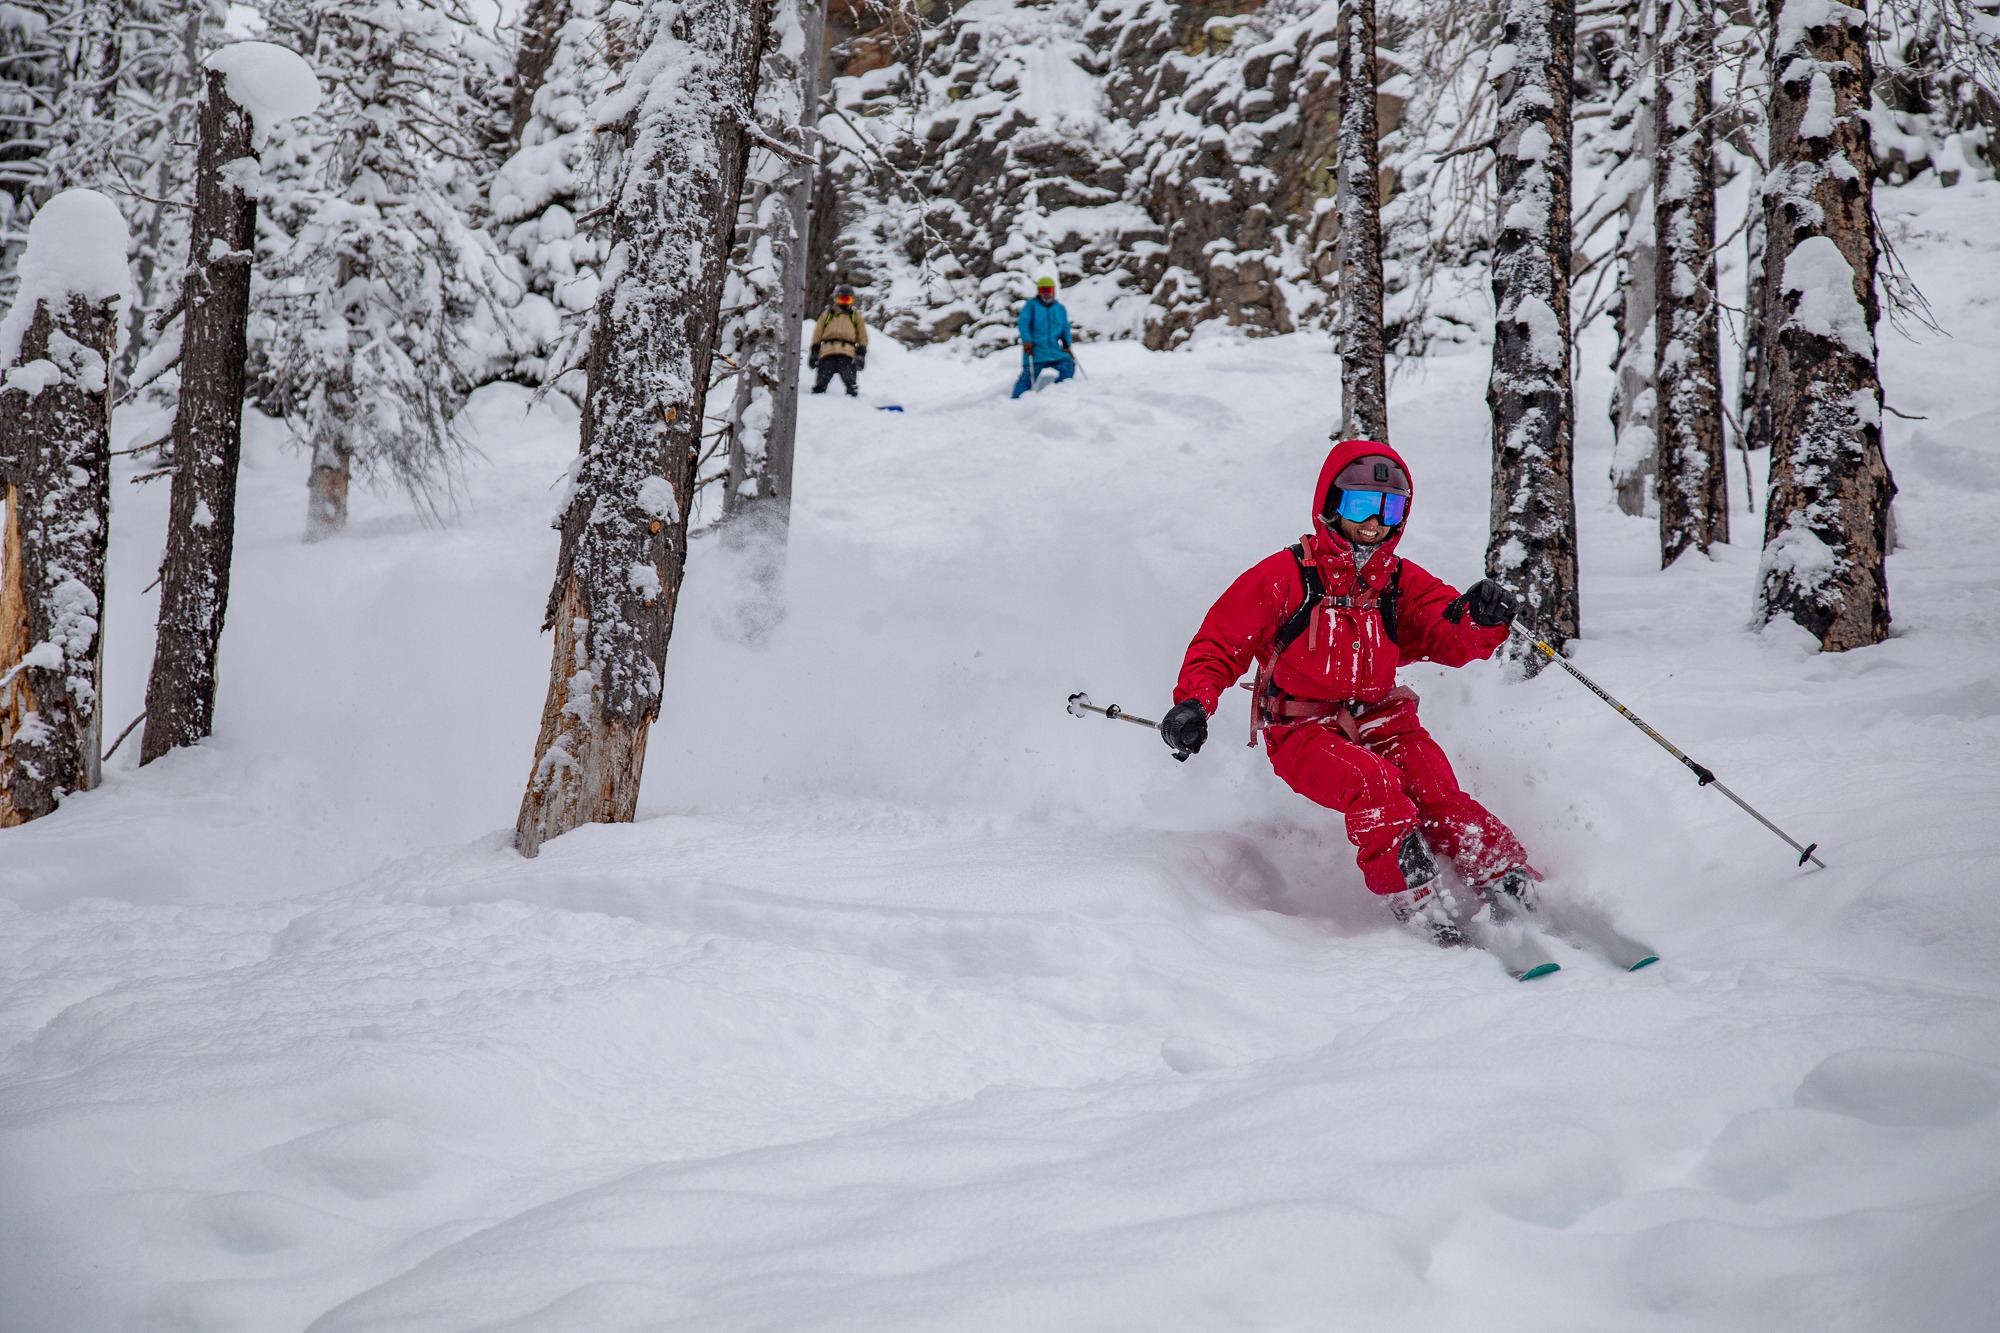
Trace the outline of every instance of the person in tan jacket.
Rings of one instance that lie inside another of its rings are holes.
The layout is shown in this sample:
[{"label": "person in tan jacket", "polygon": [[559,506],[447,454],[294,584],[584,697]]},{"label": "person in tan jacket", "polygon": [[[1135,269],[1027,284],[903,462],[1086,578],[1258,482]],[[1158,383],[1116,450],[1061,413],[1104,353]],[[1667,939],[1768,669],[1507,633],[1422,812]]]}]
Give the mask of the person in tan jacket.
[{"label": "person in tan jacket", "polygon": [[836,286],[832,305],[817,320],[812,336],[808,366],[818,371],[812,393],[823,394],[836,374],[842,379],[849,397],[858,395],[857,372],[865,368],[868,334],[864,319],[855,305],[854,289],[849,284]]}]

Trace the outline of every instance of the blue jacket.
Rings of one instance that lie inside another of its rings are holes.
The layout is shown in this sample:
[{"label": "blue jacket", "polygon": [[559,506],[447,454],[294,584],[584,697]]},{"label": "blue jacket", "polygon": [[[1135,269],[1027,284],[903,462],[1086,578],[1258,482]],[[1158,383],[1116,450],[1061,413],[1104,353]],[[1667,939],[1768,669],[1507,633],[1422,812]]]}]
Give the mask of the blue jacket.
[{"label": "blue jacket", "polygon": [[1064,348],[1071,336],[1069,318],[1065,308],[1059,301],[1044,305],[1037,297],[1025,303],[1018,319],[1018,329],[1021,342],[1034,344],[1031,360],[1039,365],[1070,359]]}]

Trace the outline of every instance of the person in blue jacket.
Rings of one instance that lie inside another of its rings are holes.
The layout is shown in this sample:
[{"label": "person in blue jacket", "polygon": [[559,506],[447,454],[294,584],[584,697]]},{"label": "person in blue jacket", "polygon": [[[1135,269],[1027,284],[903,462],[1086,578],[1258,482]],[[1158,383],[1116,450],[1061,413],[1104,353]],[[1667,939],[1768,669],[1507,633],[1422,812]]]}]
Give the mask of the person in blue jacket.
[{"label": "person in blue jacket", "polygon": [[1025,304],[1018,319],[1018,330],[1023,349],[1022,371],[1011,395],[1016,398],[1032,389],[1041,371],[1052,368],[1056,371],[1058,383],[1075,375],[1076,365],[1070,350],[1071,332],[1066,308],[1056,300],[1054,278],[1038,278],[1036,298]]}]

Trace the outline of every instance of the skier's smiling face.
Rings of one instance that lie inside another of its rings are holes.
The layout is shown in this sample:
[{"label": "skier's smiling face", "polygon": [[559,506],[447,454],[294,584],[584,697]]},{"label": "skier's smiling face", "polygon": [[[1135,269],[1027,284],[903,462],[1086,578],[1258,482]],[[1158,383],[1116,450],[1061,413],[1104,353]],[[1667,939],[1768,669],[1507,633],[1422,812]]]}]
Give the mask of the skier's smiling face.
[{"label": "skier's smiling face", "polygon": [[1371,515],[1363,522],[1357,523],[1344,517],[1336,516],[1336,523],[1341,535],[1351,543],[1356,542],[1367,545],[1376,545],[1387,539],[1393,529],[1383,524],[1379,515]]}]

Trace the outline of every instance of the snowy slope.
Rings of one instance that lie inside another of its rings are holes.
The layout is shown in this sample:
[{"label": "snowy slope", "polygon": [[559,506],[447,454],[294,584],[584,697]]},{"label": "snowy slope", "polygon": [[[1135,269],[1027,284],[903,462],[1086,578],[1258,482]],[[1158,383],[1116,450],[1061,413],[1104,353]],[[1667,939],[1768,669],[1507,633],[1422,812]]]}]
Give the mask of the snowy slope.
[{"label": "snowy slope", "polygon": [[[1820,658],[1791,630],[1747,630],[1759,522],[1739,512],[1738,546],[1660,574],[1651,527],[1610,504],[1603,420],[1583,419],[1584,668],[1788,827],[1821,841],[1830,869],[1816,874],[1560,675],[1513,685],[1492,667],[1407,673],[1467,784],[1518,828],[1557,884],[1610,905],[1667,960],[1629,977],[1565,950],[1561,974],[1516,986],[1482,955],[1431,951],[1391,930],[1362,890],[1337,823],[1284,789],[1242,741],[1242,702],[1226,704],[1208,751],[1183,767],[1139,729],[1064,715],[1069,690],[1157,711],[1200,612],[1236,571],[1302,532],[1336,380],[1326,348],[1309,338],[1085,349],[1088,378],[1009,404],[1009,366],[881,345],[862,401],[806,401],[788,621],[763,650],[735,640],[736,576],[713,542],[697,546],[638,825],[580,830],[525,863],[506,849],[548,667],[536,627],[553,557],[552,488],[574,448],[574,420],[492,389],[471,410],[480,448],[452,524],[426,529],[394,502],[362,500],[344,538],[301,546],[303,462],[252,432],[217,737],[140,773],[121,750],[103,788],[0,844],[0,1327],[4,1330],[1295,1329],[1969,1329],[1989,1327],[2000,1278],[2000,942],[1990,905],[2000,833],[2000,467],[1990,369],[2000,348],[2000,185],[1888,194],[1882,208],[1953,338],[1887,342],[1891,432],[1902,548],[1890,560],[1898,635],[1877,649]],[[1402,382],[1392,412],[1420,497],[1406,553],[1457,583],[1477,576],[1485,524],[1484,358],[1471,349]],[[115,723],[139,707],[165,494],[119,487],[108,686]]]}]

